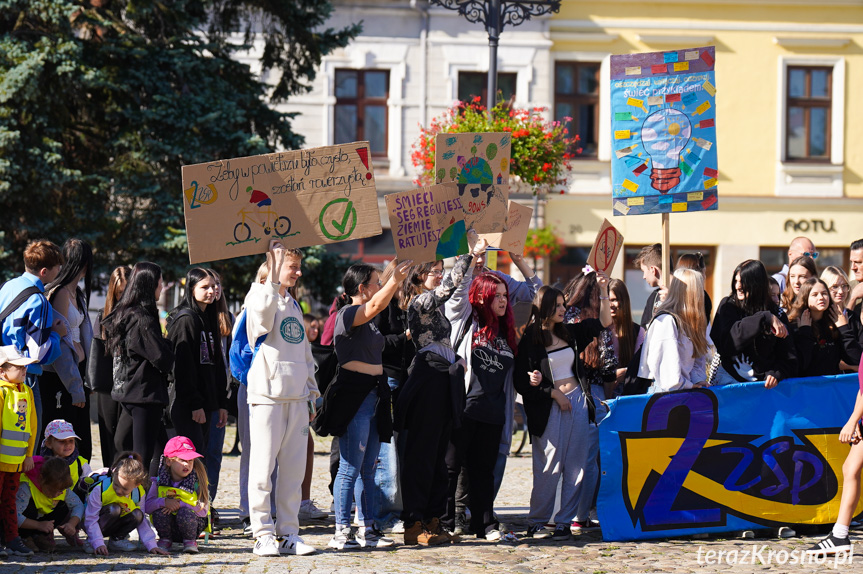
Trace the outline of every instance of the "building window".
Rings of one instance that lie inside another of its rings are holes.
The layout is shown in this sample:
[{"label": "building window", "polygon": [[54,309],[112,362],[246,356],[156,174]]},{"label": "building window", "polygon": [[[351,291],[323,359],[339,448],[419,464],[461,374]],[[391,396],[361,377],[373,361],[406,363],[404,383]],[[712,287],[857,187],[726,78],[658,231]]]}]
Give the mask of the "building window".
[{"label": "building window", "polygon": [[567,124],[570,136],[579,135],[579,141],[576,146],[583,149],[579,157],[596,158],[599,129],[599,86],[600,62],[558,62],[555,66],[555,81],[554,114],[556,120],[563,122],[566,117],[572,118]]},{"label": "building window", "polygon": [[786,156],[787,160],[829,161],[831,154],[830,146],[831,140],[832,79],[833,71],[832,67],[798,66],[790,66],[787,70],[786,99]]},{"label": "building window", "polygon": [[[458,85],[457,96],[459,101],[468,102],[479,95],[484,106],[488,100],[488,95],[487,82],[488,74],[484,72],[459,72],[458,77]],[[502,100],[507,102],[514,98],[516,91],[516,87],[517,73],[498,73],[497,80],[498,91]]]},{"label": "building window", "polygon": [[[819,274],[826,266],[835,266],[845,270],[847,274],[849,270],[850,252],[847,248],[837,247],[824,247],[816,246],[819,256],[815,261]],[[759,259],[764,265],[769,275],[780,272],[788,262],[787,258],[788,246],[782,247],[760,247],[759,254]]]},{"label": "building window", "polygon": [[335,74],[335,124],[334,143],[339,144],[357,141],[369,141],[371,151],[374,156],[385,156],[387,151],[387,103],[389,87],[389,72],[385,70],[366,70],[336,69]]}]

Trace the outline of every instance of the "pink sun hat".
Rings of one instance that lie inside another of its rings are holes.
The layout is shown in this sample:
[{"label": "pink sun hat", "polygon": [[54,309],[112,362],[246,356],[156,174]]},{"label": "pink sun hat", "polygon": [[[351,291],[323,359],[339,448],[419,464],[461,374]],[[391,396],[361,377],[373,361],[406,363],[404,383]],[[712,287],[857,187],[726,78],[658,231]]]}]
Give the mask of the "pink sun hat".
[{"label": "pink sun hat", "polygon": [[164,456],[170,458],[179,458],[183,460],[192,460],[196,458],[203,458],[203,456],[195,451],[195,448],[192,442],[189,438],[182,436],[178,436],[169,440],[166,445],[164,451]]}]

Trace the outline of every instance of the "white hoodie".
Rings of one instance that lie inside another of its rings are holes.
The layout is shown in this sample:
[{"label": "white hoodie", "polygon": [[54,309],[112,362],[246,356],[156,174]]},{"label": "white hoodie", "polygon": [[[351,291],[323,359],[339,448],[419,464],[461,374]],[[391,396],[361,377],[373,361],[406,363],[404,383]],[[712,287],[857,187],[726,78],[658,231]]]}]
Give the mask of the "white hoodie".
[{"label": "white hoodie", "polygon": [[270,404],[304,400],[314,401],[320,395],[314,376],[316,368],[310,345],[305,333],[302,310],[299,305],[289,294],[283,297],[279,294],[279,284],[267,282],[263,284],[253,283],[245,300],[247,338],[252,345],[262,334],[266,336],[254,358],[247,377],[248,404]]}]

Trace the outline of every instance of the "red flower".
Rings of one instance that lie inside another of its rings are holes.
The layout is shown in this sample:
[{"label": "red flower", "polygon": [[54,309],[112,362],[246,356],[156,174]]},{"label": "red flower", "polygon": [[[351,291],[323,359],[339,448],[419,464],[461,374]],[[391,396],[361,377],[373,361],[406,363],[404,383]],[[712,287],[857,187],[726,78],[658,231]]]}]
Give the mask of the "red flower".
[{"label": "red flower", "polygon": [[472,101],[474,103],[481,103],[482,100],[480,96],[475,96]]},{"label": "red flower", "polygon": [[536,182],[537,182],[541,181],[541,177],[538,175],[534,175],[533,177],[533,181]]}]

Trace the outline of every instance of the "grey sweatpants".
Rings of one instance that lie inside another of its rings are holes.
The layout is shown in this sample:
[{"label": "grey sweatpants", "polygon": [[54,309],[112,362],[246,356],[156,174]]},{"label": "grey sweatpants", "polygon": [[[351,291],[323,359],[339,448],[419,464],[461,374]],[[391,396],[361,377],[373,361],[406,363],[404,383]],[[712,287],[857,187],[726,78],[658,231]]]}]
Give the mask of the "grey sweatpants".
[{"label": "grey sweatpants", "polygon": [[573,409],[568,412],[562,412],[557,403],[553,402],[547,425],[542,436],[532,435],[533,488],[531,492],[529,522],[533,525],[543,525],[548,523],[554,509],[558,484],[561,483],[560,507],[554,518],[554,524],[569,526],[575,515],[581,495],[589,446],[588,438],[589,430],[587,401],[579,386],[566,394]]}]

